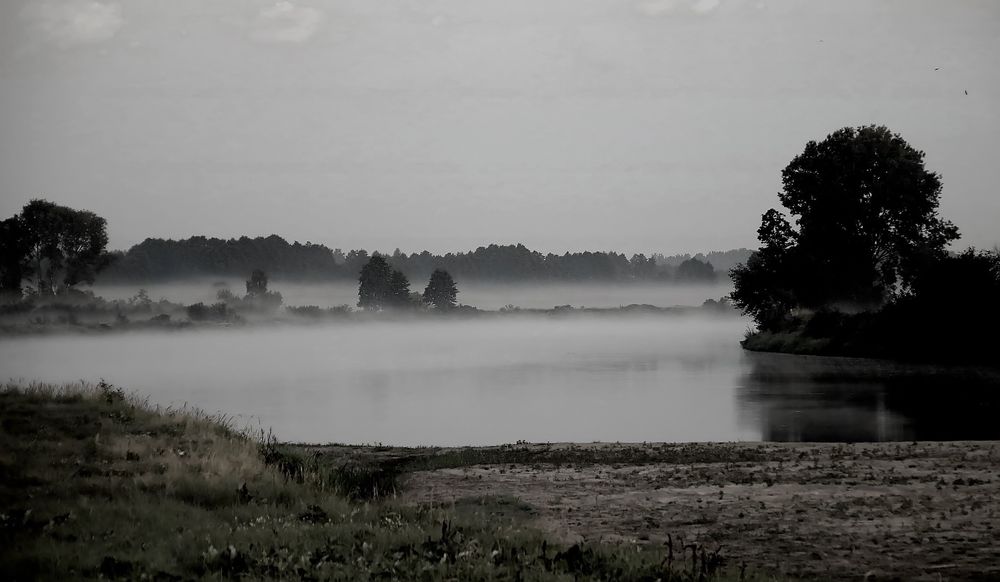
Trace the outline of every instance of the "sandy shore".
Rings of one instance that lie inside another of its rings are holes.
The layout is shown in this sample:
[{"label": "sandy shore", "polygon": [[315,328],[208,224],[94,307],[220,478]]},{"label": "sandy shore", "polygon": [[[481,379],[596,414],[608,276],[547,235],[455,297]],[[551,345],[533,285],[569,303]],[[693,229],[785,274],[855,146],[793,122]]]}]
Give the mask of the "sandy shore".
[{"label": "sandy shore", "polygon": [[[670,534],[676,542],[704,544],[710,551],[718,547],[730,561],[743,562],[798,577],[829,579],[1000,580],[1000,442],[921,443],[879,444],[755,444],[677,445],[655,444],[525,445],[538,450],[540,462],[470,466],[413,472],[406,477],[403,502],[447,502],[468,497],[495,495],[516,497],[534,507],[536,525],[565,540],[598,540],[661,545]],[[683,461],[620,463],[547,462],[562,447],[593,452],[596,458],[677,457]],[[691,461],[684,447],[718,453],[704,456],[709,462]]]}]

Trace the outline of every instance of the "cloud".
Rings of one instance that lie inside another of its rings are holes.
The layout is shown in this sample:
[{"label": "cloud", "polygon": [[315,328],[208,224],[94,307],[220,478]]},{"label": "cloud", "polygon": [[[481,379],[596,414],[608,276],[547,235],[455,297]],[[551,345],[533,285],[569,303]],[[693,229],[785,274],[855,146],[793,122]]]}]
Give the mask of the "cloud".
[{"label": "cloud", "polygon": [[722,5],[721,0],[646,0],[638,4],[638,11],[649,16],[661,16],[677,14],[687,14],[706,15],[712,13]]},{"label": "cloud", "polygon": [[314,8],[298,6],[287,0],[282,0],[268,7],[262,8],[258,14],[252,27],[251,38],[260,42],[277,43],[291,43],[298,44],[306,42],[315,35],[323,23],[324,15],[320,10]]},{"label": "cloud", "polygon": [[113,38],[124,25],[121,6],[116,3],[82,0],[35,0],[26,5],[20,16],[26,20],[29,26],[46,40],[62,48],[105,42]]}]

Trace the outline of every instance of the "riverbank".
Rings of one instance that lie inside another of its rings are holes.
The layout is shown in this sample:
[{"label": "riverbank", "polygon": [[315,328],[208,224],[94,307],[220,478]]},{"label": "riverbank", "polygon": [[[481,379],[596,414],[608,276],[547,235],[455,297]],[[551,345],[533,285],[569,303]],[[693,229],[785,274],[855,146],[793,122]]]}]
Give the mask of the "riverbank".
[{"label": "riverbank", "polygon": [[1000,494],[1000,442],[852,444],[517,444],[495,447],[413,448],[278,444],[265,435],[242,432],[225,417],[208,417],[194,410],[159,410],[111,385],[89,388],[5,386],[0,395],[0,570],[11,580],[69,578],[229,579],[536,579],[697,580],[704,569],[709,579],[737,580],[745,563],[748,579],[985,580],[1000,577],[1000,517],[992,500]]},{"label": "riverbank", "polygon": [[[949,356],[933,357],[914,357],[905,353],[871,341],[871,338],[851,338],[823,336],[809,333],[800,328],[777,332],[759,331],[749,334],[739,343],[745,350],[757,352],[812,356],[844,357],[907,362],[935,362],[943,364],[955,363],[955,358]],[[978,361],[973,363],[984,364]]]},{"label": "riverbank", "polygon": [[[534,525],[535,508],[509,497],[466,497],[450,503],[414,502],[397,497],[371,498],[365,471],[325,464],[267,438],[238,430],[227,417],[209,417],[194,410],[159,410],[117,388],[103,384],[95,387],[5,386],[0,390],[0,574],[4,580],[110,579],[185,580],[195,579],[410,580],[743,580],[740,565],[712,547],[694,553],[635,544],[563,543]],[[774,580],[751,568],[747,580]]]},{"label": "riverbank", "polygon": [[910,298],[891,303],[877,311],[852,313],[825,310],[797,315],[771,325],[768,329],[748,332],[741,344],[744,349],[761,352],[876,359],[949,365],[974,365],[1000,367],[996,357],[997,342],[993,332],[1000,323],[997,312],[983,307],[992,304],[988,301],[943,301],[921,304]]}]

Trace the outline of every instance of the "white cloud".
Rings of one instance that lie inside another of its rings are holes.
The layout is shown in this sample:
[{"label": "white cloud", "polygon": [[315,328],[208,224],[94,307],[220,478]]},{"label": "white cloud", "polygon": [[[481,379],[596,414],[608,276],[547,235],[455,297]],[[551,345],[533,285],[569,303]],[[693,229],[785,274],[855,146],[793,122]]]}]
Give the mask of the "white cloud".
[{"label": "white cloud", "polygon": [[21,14],[31,28],[38,33],[46,40],[64,48],[108,41],[116,35],[124,24],[121,7],[116,3],[82,0],[35,0],[26,5]]},{"label": "white cloud", "polygon": [[253,25],[251,36],[254,40],[273,43],[304,43],[314,36],[323,23],[324,15],[320,10],[314,8],[298,6],[287,0],[282,0],[270,6],[261,9]]}]

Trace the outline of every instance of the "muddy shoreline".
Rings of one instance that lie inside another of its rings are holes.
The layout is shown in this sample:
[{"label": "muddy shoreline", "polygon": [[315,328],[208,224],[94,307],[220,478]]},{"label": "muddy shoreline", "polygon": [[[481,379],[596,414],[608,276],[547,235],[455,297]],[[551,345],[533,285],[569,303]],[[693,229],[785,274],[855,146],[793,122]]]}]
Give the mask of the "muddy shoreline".
[{"label": "muddy shoreline", "polygon": [[638,544],[696,543],[712,550],[721,547],[726,558],[797,578],[828,579],[1000,580],[1000,441],[839,444],[720,443],[716,444],[521,444],[504,447],[448,449],[410,449],[355,447],[307,447],[323,455],[403,467],[399,499],[406,504],[443,504],[485,496],[514,497],[532,507],[535,525],[567,542],[582,540]]}]

